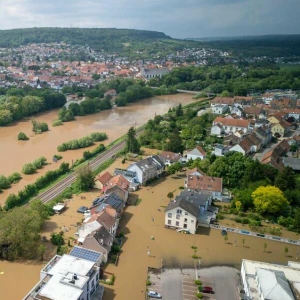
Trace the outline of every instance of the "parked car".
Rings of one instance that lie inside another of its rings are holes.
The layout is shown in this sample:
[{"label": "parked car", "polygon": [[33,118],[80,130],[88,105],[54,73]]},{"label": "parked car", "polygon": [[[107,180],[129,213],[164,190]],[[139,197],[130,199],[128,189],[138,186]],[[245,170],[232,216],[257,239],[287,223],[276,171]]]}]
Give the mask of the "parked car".
[{"label": "parked car", "polygon": [[207,293],[214,294],[214,292],[212,288],[207,286],[204,286],[202,290],[203,293]]},{"label": "parked car", "polygon": [[177,232],[188,234],[190,234],[190,231],[187,229],[178,229]]},{"label": "parked car", "polygon": [[162,299],[162,298],[161,294],[158,293],[154,291],[149,291],[148,293],[148,297],[152,298],[161,299]]},{"label": "parked car", "polygon": [[88,210],[88,207],[84,206],[80,206],[77,210],[78,213],[83,213]]}]

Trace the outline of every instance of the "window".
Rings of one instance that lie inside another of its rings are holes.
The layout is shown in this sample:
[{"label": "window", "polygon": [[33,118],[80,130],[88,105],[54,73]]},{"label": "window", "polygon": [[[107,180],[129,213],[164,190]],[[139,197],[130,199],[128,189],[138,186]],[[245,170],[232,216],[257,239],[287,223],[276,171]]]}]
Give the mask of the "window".
[{"label": "window", "polygon": [[184,228],[186,229],[187,228],[187,224],[184,224]]},{"label": "window", "polygon": [[172,213],[168,213],[168,217],[171,218],[172,218]]},{"label": "window", "polygon": [[182,212],[182,210],[178,209],[177,210],[177,214],[181,214]]},{"label": "window", "polygon": [[187,222],[189,220],[186,218],[185,217],[184,222]]},{"label": "window", "polygon": [[168,220],[168,225],[171,225],[171,220]]},{"label": "window", "polygon": [[176,225],[177,226],[179,226],[179,222],[177,220]]},{"label": "window", "polygon": [[176,219],[180,219],[180,214],[177,214],[176,217]]}]

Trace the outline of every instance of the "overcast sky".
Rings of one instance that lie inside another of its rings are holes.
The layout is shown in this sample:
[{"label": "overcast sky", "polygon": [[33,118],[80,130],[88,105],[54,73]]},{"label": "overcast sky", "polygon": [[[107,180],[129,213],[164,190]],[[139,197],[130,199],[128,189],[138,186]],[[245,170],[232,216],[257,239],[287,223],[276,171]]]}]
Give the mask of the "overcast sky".
[{"label": "overcast sky", "polygon": [[228,36],[274,34],[291,34],[300,33],[300,0],[44,0],[0,0],[0,29],[35,27],[106,27],[143,29],[161,31],[173,37],[179,38],[196,37]]}]

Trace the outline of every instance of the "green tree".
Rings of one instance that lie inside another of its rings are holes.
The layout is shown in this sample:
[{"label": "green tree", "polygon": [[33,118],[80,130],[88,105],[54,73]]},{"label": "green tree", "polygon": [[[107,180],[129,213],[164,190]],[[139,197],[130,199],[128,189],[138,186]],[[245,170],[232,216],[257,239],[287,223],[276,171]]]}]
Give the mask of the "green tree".
[{"label": "green tree", "polygon": [[263,252],[265,252],[267,247],[267,243],[264,243],[263,246]]},{"label": "green tree", "polygon": [[288,247],[285,247],[284,249],[285,255],[286,257],[289,251]]},{"label": "green tree", "polygon": [[126,148],[127,152],[136,153],[138,153],[140,150],[140,146],[138,141],[136,137],[136,132],[134,128],[132,127],[131,127],[128,132],[127,135],[126,144]]},{"label": "green tree", "polygon": [[28,136],[24,133],[22,132],[21,132],[18,134],[18,140],[24,140],[22,141],[29,140]]},{"label": "green tree", "polygon": [[22,169],[22,173],[25,174],[31,174],[35,173],[37,168],[31,163],[27,163],[29,164],[25,164]]},{"label": "green tree", "polygon": [[2,175],[0,175],[0,190],[2,189],[6,189],[10,187],[11,185],[10,181],[9,180],[9,179]]},{"label": "green tree", "polygon": [[294,223],[293,225],[297,232],[298,233],[299,233],[300,227],[300,208],[297,208],[295,211],[294,219]]},{"label": "green tree", "polygon": [[80,167],[77,171],[76,170],[77,174],[76,184],[81,191],[87,191],[93,187],[94,185],[94,176],[92,171],[88,165],[87,165]]},{"label": "green tree", "polygon": [[39,248],[37,250],[39,257],[40,255],[40,260],[43,261],[44,257],[44,253],[46,252],[46,248],[45,245],[41,244],[37,247]]},{"label": "green tree", "polygon": [[171,192],[170,191],[167,195],[167,196],[170,200],[171,202],[171,200],[174,196],[175,195]]},{"label": "green tree", "polygon": [[224,235],[224,239],[226,245],[228,240],[228,235],[226,235],[228,234]]},{"label": "green tree", "polygon": [[290,204],[284,196],[281,190],[274,186],[268,186],[266,187],[260,187],[255,190],[252,194],[252,197],[254,201],[254,205],[257,212],[264,214],[264,213],[275,214],[279,213],[282,210]]},{"label": "green tree", "polygon": [[284,191],[288,189],[293,190],[295,187],[296,182],[295,179],[295,174],[293,170],[289,167],[285,167],[282,171],[278,172],[277,176],[275,178],[275,183],[274,181],[275,186],[279,188],[280,190]]}]

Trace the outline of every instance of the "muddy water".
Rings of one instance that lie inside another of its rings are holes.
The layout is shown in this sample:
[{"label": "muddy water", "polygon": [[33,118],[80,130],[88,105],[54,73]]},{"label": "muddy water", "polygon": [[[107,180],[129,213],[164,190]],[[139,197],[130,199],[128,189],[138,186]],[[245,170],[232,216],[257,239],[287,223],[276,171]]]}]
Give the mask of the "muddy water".
[{"label": "muddy water", "polygon": [[[239,266],[243,258],[268,262],[285,263],[289,260],[295,260],[298,247],[288,244],[289,252],[287,258],[284,252],[285,244],[269,241],[266,252],[263,251],[263,245],[266,240],[229,233],[229,238],[226,244],[219,230],[209,230],[203,229],[196,235],[190,235],[180,234],[175,231],[164,228],[164,208],[169,201],[166,195],[170,192],[179,193],[178,187],[183,185],[183,178],[175,178],[168,177],[155,182],[152,186],[144,187],[133,195],[142,199],[141,203],[137,206],[128,206],[121,219],[121,229],[125,234],[125,240],[117,267],[109,264],[105,271],[115,274],[116,278],[114,286],[105,286],[105,293],[104,300],[123,300],[128,299],[127,295],[131,295],[131,299],[144,299],[147,267],[160,267],[162,258],[164,264],[170,267],[190,267],[194,265],[192,258],[193,252],[191,246],[195,244],[198,248],[197,254],[201,259],[201,266],[226,264]],[[10,263],[0,261],[0,272],[5,272],[0,277],[0,299],[20,299],[37,283],[42,266],[41,262],[22,263]],[[84,195],[87,199],[81,199],[81,195],[75,196],[73,200],[68,203],[68,208],[63,214],[52,217],[44,226],[42,234],[50,238],[51,232],[60,232],[64,226],[67,230],[65,237],[74,237],[77,222],[81,222],[82,216],[76,212],[77,208],[82,205],[88,206],[100,192],[95,190]],[[112,172],[115,167],[127,167],[118,160],[108,169]],[[151,256],[147,257],[147,246],[149,246]],[[296,235],[291,233],[290,237],[296,239]],[[243,237],[245,241],[244,248],[242,242]],[[233,245],[235,240],[237,244],[235,248]],[[154,223],[150,218],[154,216]],[[13,290],[12,286],[19,286]],[[152,234],[155,239],[151,240]]]},{"label": "muddy water", "polygon": [[[4,128],[0,128],[0,175],[7,176],[16,171],[20,172],[24,164],[32,161],[41,156],[45,156],[50,163],[53,155],[57,152],[56,148],[60,144],[67,141],[85,136],[93,132],[106,132],[109,138],[105,143],[108,143],[125,134],[131,126],[137,126],[142,125],[157,114],[162,114],[167,112],[169,108],[178,105],[179,103],[186,104],[191,103],[193,100],[191,95],[183,94],[177,94],[175,95],[161,96],[142,100],[127,106],[83,117],[77,117],[77,121],[66,123],[62,126],[56,127],[51,126],[53,120],[57,119],[57,110],[42,114],[36,117],[36,121],[42,121],[47,122],[50,126],[50,131],[39,135],[34,135],[31,130],[31,124],[30,120],[20,122]],[[24,175],[22,180],[18,184],[0,194],[0,205],[2,205],[9,194],[17,192],[27,184],[32,182],[46,171],[56,169],[58,164],[53,163],[33,175]],[[60,154],[63,156],[63,161],[69,162],[70,164],[78,158],[82,157],[82,153],[87,149],[68,151]],[[30,141],[17,141],[17,135],[21,131],[30,137]]]}]

